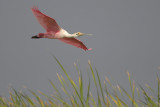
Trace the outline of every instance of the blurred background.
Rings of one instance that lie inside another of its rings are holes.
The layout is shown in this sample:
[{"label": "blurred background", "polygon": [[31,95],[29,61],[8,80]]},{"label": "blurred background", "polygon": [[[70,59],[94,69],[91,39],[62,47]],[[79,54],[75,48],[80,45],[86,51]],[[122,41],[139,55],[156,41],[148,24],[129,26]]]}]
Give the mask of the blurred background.
[{"label": "blurred background", "polygon": [[[115,79],[119,83],[126,88],[129,86],[126,71],[129,71],[134,80],[139,83],[142,84],[148,83],[151,87],[156,87],[156,73],[159,73],[160,59],[160,1],[158,0],[1,0],[0,3],[0,95],[7,95],[8,91],[10,85],[19,90],[25,85],[27,87],[34,90],[40,90],[46,93],[50,93],[52,88],[49,83],[48,79],[52,80],[56,84],[58,85],[57,72],[61,74],[61,70],[51,54],[54,54],[62,64],[72,78],[77,79],[75,75],[76,70],[73,63],[78,61],[79,67],[85,76],[88,67],[88,60],[91,60],[92,65],[98,69],[101,79],[105,76]],[[59,25],[70,33],[79,32],[90,33],[94,36],[84,36],[79,38],[88,48],[92,48],[92,51],[84,51],[75,47],[68,45],[57,40],[42,39],[34,40],[30,37],[40,33],[46,32],[40,25],[32,13],[31,9],[34,4],[38,6],[41,12],[55,19]],[[84,82],[88,78],[83,78]]]}]

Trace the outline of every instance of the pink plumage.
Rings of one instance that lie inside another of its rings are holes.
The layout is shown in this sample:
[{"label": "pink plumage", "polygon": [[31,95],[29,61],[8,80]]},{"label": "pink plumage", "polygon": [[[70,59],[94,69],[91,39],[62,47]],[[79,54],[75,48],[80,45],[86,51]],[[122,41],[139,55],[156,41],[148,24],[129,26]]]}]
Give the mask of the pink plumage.
[{"label": "pink plumage", "polygon": [[87,50],[91,50],[91,48],[88,49],[81,41],[75,38],[60,38],[59,40],[63,42],[74,46],[78,48],[81,48],[86,51]]},{"label": "pink plumage", "polygon": [[40,12],[38,8],[37,7],[33,7],[32,10],[33,14],[34,14],[38,21],[44,29],[46,29],[47,32],[52,31],[56,33],[57,32],[61,29],[60,28],[56,21],[52,18]]},{"label": "pink plumage", "polygon": [[84,34],[79,32],[72,34],[70,34],[65,30],[59,27],[59,26],[56,21],[52,18],[46,15],[39,11],[39,10],[35,5],[32,9],[32,11],[36,18],[40,24],[46,31],[46,33],[39,33],[39,34],[32,37],[33,38],[45,38],[54,39],[58,39],[63,42],[74,46],[78,48],[80,48],[86,51],[87,50],[91,50],[91,48],[88,49],[81,41],[75,38],[76,37],[84,35]]}]

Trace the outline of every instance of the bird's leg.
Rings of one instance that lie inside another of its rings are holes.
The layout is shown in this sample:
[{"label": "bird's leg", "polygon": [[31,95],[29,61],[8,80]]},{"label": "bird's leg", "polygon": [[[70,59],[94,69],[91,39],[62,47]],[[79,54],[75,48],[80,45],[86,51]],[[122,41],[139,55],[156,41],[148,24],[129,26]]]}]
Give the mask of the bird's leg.
[{"label": "bird's leg", "polygon": [[33,39],[45,38],[45,34],[43,33],[39,33],[38,35],[32,36],[32,40]]},{"label": "bird's leg", "polygon": [[31,37],[33,39],[38,39],[40,38],[36,35]]}]

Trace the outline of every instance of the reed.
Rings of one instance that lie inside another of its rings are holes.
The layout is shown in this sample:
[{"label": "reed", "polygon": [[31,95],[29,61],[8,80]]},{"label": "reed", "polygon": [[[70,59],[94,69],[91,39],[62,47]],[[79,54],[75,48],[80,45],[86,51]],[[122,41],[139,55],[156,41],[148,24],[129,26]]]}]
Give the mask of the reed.
[{"label": "reed", "polygon": [[[87,79],[89,80],[84,82],[82,73],[79,69],[76,63],[74,63],[77,73],[77,80],[73,80],[71,76],[68,74],[66,69],[65,69],[57,58],[53,56],[56,61],[61,69],[62,71],[61,73],[57,73],[57,77],[61,86],[61,90],[59,90],[60,88],[55,85],[54,81],[50,80],[49,81],[55,93],[48,95],[40,91],[35,92],[29,89],[28,90],[32,95],[32,97],[20,91],[18,91],[13,88],[11,88],[9,92],[10,96],[8,100],[7,98],[1,96],[0,99],[0,107],[159,107],[160,105],[160,97],[159,93],[160,87],[160,80],[157,73],[157,88],[158,90],[156,91],[151,87],[148,85],[143,86],[137,83],[137,85],[135,82],[131,77],[128,71],[127,73],[128,77],[128,85],[130,89],[129,92],[125,89],[119,84],[113,85],[109,78],[105,77],[105,80],[102,80],[100,77],[97,69],[93,67],[90,61],[88,61],[89,69],[87,72],[82,72],[87,74]],[[91,85],[94,86],[95,90],[96,90],[96,94],[92,94]],[[85,93],[84,90],[88,90]],[[153,94],[151,95],[147,94],[149,93]]]}]

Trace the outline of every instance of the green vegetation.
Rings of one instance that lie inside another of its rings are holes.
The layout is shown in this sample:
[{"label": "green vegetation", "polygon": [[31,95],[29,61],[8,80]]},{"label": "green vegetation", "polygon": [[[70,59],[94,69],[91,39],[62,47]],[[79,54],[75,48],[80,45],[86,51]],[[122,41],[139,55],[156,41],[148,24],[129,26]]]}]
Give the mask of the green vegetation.
[{"label": "green vegetation", "polygon": [[[129,72],[127,72],[130,90],[128,91],[118,84],[114,85],[112,83],[106,76],[104,80],[100,79],[99,73],[98,73],[97,69],[92,67],[92,66],[89,60],[88,62],[89,66],[90,69],[86,72],[88,75],[87,79],[83,80],[84,76],[82,76],[82,72],[79,70],[77,65],[75,64],[78,76],[77,81],[72,79],[67,72],[63,67],[56,57],[55,58],[55,59],[59,65],[62,70],[62,74],[58,73],[57,72],[57,76],[61,85],[61,87],[56,87],[56,85],[50,79],[49,81],[52,86],[55,92],[51,95],[47,95],[41,91],[35,92],[29,89],[28,90],[32,95],[31,97],[28,95],[18,91],[12,88],[9,93],[10,94],[10,98],[8,99],[4,97],[0,97],[0,107],[159,107],[160,104],[159,99],[160,99],[159,92],[160,84],[160,80],[157,73],[157,92],[154,88],[153,90],[149,85],[144,86],[140,85],[136,86],[134,81],[130,76]],[[93,88],[93,86],[95,91],[91,93],[91,88]]]}]

